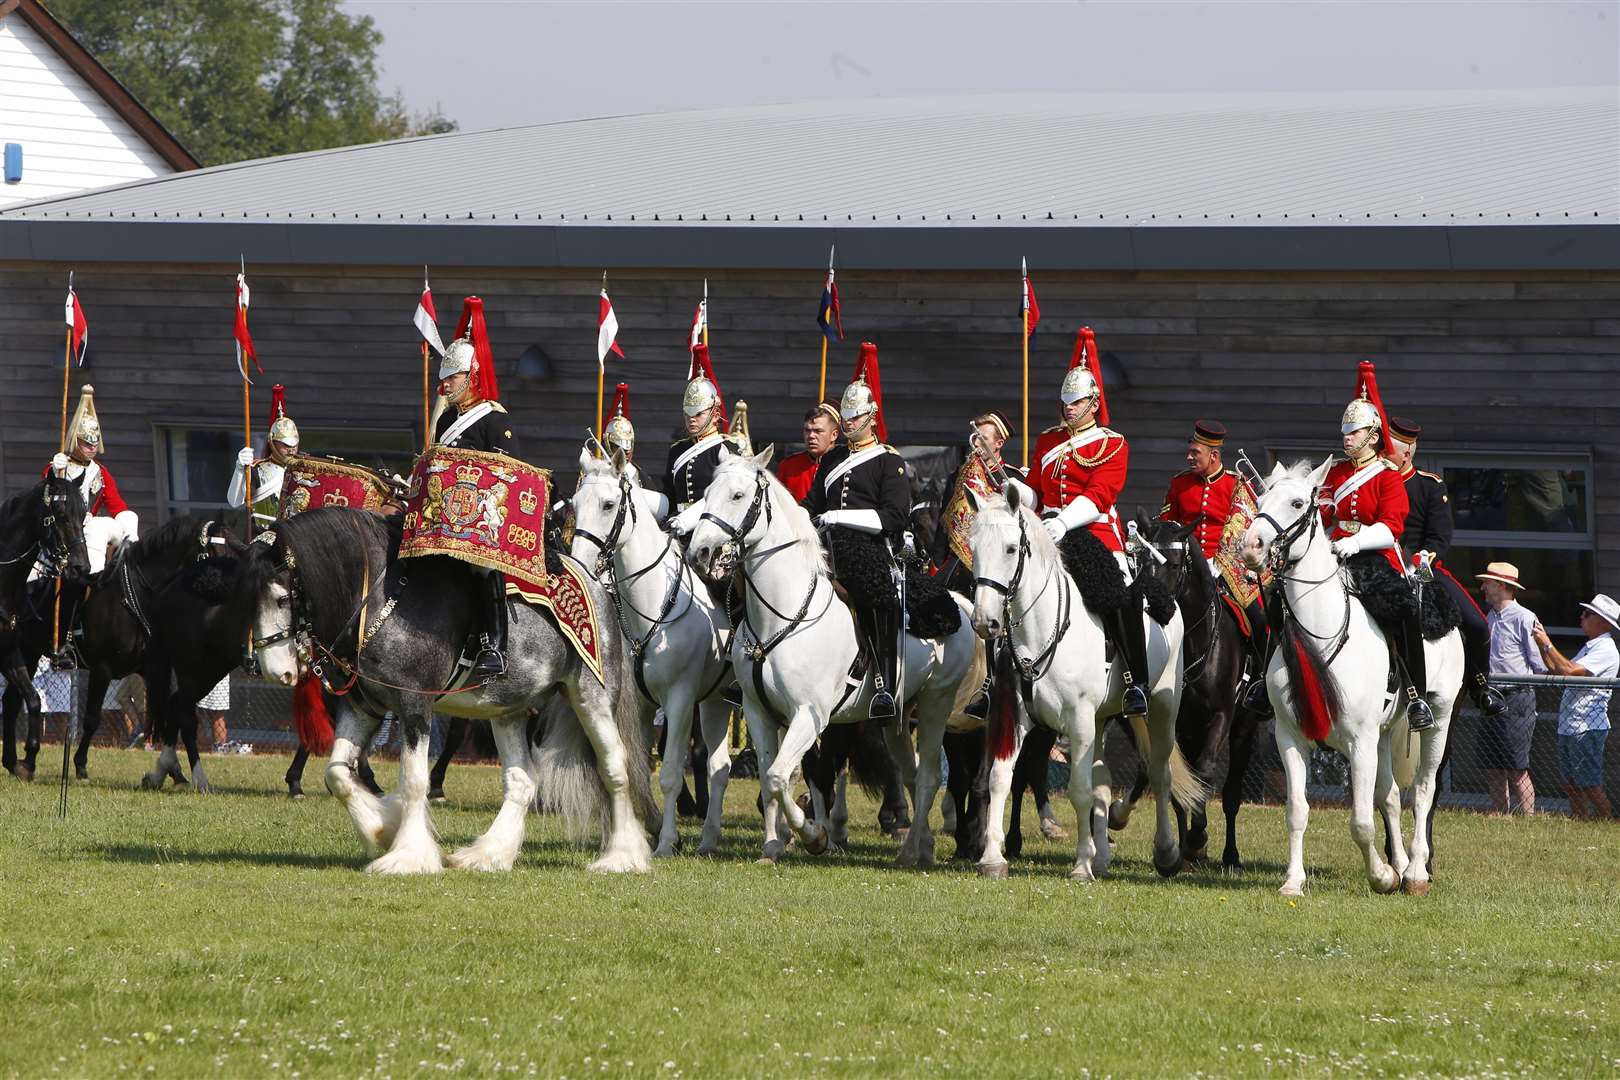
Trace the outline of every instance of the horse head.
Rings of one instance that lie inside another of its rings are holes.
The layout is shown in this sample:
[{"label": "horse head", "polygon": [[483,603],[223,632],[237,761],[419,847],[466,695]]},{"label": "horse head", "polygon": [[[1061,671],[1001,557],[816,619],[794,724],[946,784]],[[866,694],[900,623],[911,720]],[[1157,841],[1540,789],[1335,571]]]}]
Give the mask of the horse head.
[{"label": "horse head", "polygon": [[1149,519],[1144,511],[1139,510],[1137,518],[1142,542],[1164,555],[1164,561],[1147,559],[1148,572],[1162,580],[1179,599],[1185,585],[1199,575],[1196,559],[1202,559],[1202,550],[1192,536],[1203,518],[1201,514],[1185,525],[1163,519]]},{"label": "horse head", "polygon": [[1006,630],[1009,603],[1018,593],[1031,561],[1037,556],[1056,559],[1056,548],[1029,507],[1023,505],[1018,485],[1008,484],[1001,499],[981,499],[969,486],[963,489],[976,518],[970,540],[975,584],[972,622],[976,633],[985,640],[990,640]]},{"label": "horse head", "polygon": [[1242,554],[1245,564],[1250,570],[1260,570],[1270,558],[1274,564],[1290,565],[1302,559],[1316,530],[1310,526],[1317,511],[1317,496],[1333,460],[1331,456],[1313,470],[1307,460],[1286,467],[1279,462],[1267,478],[1256,517],[1243,536]]},{"label": "horse head", "polygon": [[734,569],[736,561],[764,537],[772,523],[773,486],[781,487],[766,469],[775,450],[773,445],[754,455],[737,453],[723,442],[715,474],[703,497],[703,515],[689,537],[686,559],[697,571],[714,581],[722,581]]},{"label": "horse head", "polygon": [[300,599],[297,594],[297,561],[285,539],[277,530],[265,530],[250,545],[240,584],[254,606],[252,629],[252,652],[262,678],[289,686],[297,683],[305,667],[299,648]]},{"label": "horse head", "polygon": [[627,538],[635,522],[637,511],[633,494],[635,471],[619,448],[609,457],[598,456],[587,446],[580,454],[580,483],[571,501],[574,517],[574,526],[570,554],[582,563],[594,567],[597,578],[603,578],[610,567],[614,554]]},{"label": "horse head", "polygon": [[39,545],[39,561],[49,566],[66,581],[80,583],[88,580],[90,569],[84,534],[85,505],[79,484],[51,472],[40,486],[40,499],[35,508],[32,520],[34,541]]}]

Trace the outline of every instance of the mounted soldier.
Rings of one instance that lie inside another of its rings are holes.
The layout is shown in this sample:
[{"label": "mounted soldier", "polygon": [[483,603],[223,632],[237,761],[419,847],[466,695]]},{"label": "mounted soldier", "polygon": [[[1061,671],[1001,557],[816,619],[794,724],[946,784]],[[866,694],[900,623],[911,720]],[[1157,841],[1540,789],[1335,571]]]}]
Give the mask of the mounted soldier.
[{"label": "mounted soldier", "polygon": [[811,491],[801,503],[822,532],[838,583],[844,588],[875,661],[874,692],[867,715],[874,720],[892,720],[897,717],[898,666],[903,614],[895,556],[902,546],[910,500],[910,490],[902,457],[882,440],[886,435],[876,346],[869,342],[861,344],[854,380],[845,389],[840,400],[840,416],[846,445],[833,448],[822,459]]},{"label": "mounted soldier", "polygon": [[671,522],[672,531],[683,536],[690,533],[700,516],[703,497],[712,479],[723,445],[735,443],[727,435],[729,428],[725,403],[717,382],[707,346],[700,343],[692,348],[688,382],[683,396],[682,409],[686,435],[670,445],[665,479],[666,494],[676,515]]},{"label": "mounted soldier", "polygon": [[1490,716],[1499,713],[1505,704],[1501,694],[1488,684],[1488,634],[1486,618],[1468,590],[1462,586],[1441,562],[1453,538],[1454,522],[1444,481],[1439,474],[1415,469],[1413,459],[1422,427],[1410,419],[1393,416],[1389,418],[1390,449],[1388,457],[1398,469],[1408,495],[1409,512],[1401,543],[1414,573],[1423,578],[1427,573],[1451,596],[1460,616],[1466,664],[1464,684],[1478,708]]},{"label": "mounted soldier", "polygon": [[805,450],[786,457],[777,466],[778,477],[796,501],[802,501],[809,493],[821,459],[837,445],[842,422],[838,406],[829,401],[821,401],[805,413],[802,429]]},{"label": "mounted soldier", "polygon": [[300,446],[298,427],[286,413],[284,386],[276,383],[272,389],[272,399],[267,437],[267,457],[255,458],[253,447],[245,446],[238,452],[237,465],[227,492],[227,504],[234,508],[243,507],[246,496],[246,478],[251,469],[253,502],[252,517],[255,532],[272,524],[278,517],[287,466]]},{"label": "mounted soldier", "polygon": [[91,574],[97,574],[104,568],[109,549],[138,539],[139,518],[121,496],[113,475],[99,460],[105,447],[91,385],[85,385],[69,426],[63,447],[53,458],[45,473],[62,477],[79,485],[86,509],[83,530]]},{"label": "mounted soldier", "polygon": [[[436,445],[495,453],[521,460],[511,418],[499,399],[493,356],[488,339],[482,301],[479,297],[466,297],[455,338],[446,349],[439,370],[439,393],[446,405],[435,424]],[[483,618],[479,652],[474,662],[472,676],[478,680],[504,676],[508,612],[504,575],[498,570],[479,568],[484,585]]]},{"label": "mounted soldier", "polygon": [[[1110,429],[1095,336],[1088,326],[1079,330],[1069,369],[1059,389],[1062,424],[1046,429],[1036,442],[1031,467],[1048,534],[1057,543],[1089,609],[1097,613],[1121,663],[1124,686],[1121,711],[1127,716],[1145,716],[1149,704],[1143,687],[1148,673],[1146,634],[1141,615],[1141,600],[1127,556],[1116,503],[1127,479],[1129,449],[1124,435]],[[1114,567],[1098,564],[1110,556]],[[1096,544],[1107,554],[1099,559]]]},{"label": "mounted soldier", "polygon": [[1348,459],[1331,466],[1317,495],[1323,521],[1328,527],[1333,553],[1347,567],[1357,594],[1391,640],[1395,641],[1406,676],[1408,700],[1407,719],[1410,730],[1424,730],[1434,725],[1434,716],[1426,700],[1426,674],[1420,604],[1408,582],[1398,546],[1410,512],[1407,492],[1398,468],[1378,452],[1388,446],[1388,422],[1377,387],[1373,362],[1360,362],[1356,396],[1344,411],[1341,423],[1342,447]]},{"label": "mounted soldier", "polygon": [[1171,479],[1158,517],[1182,525],[1195,525],[1191,540],[1196,541],[1215,578],[1244,612],[1247,624],[1248,661],[1243,706],[1269,716],[1270,706],[1263,679],[1263,666],[1268,653],[1269,638],[1262,601],[1257,592],[1247,600],[1236,594],[1228,575],[1246,572],[1235,558],[1225,566],[1220,557],[1227,524],[1237,510],[1245,527],[1252,518],[1257,504],[1255,491],[1234,471],[1223,467],[1222,449],[1228,430],[1218,421],[1197,419],[1187,445],[1187,469]]},{"label": "mounted soldier", "polygon": [[649,483],[648,479],[634,462],[636,435],[630,416],[629,385],[623,382],[616,385],[614,396],[609,412],[609,418],[603,426],[601,445],[609,459],[619,452],[636,490],[638,503],[653,514],[661,524],[669,515],[669,498]]}]

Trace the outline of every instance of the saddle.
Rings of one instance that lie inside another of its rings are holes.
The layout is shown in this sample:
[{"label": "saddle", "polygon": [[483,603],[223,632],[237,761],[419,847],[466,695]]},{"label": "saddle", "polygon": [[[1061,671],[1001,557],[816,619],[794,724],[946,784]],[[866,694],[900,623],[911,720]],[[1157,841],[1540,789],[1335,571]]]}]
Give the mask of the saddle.
[{"label": "saddle", "polygon": [[1115,611],[1145,601],[1148,614],[1161,626],[1166,625],[1176,612],[1176,602],[1167,585],[1151,575],[1141,574],[1135,583],[1126,583],[1112,554],[1088,529],[1071,529],[1058,545],[1064,566],[1079,589],[1087,609],[1093,612]]},{"label": "saddle", "polygon": [[[1418,597],[1412,585],[1392,568],[1381,552],[1362,552],[1345,561],[1345,565],[1351,593],[1359,598],[1370,616],[1383,625],[1395,625],[1406,619],[1417,609]],[[1424,585],[1422,590],[1421,627],[1424,640],[1438,640],[1461,624],[1461,615],[1450,595],[1438,581]]]},{"label": "saddle", "polygon": [[894,557],[881,538],[852,534],[848,530],[834,529],[827,534],[827,543],[832,556],[836,589],[851,606],[894,602],[894,572],[897,566],[904,573],[906,629],[915,637],[929,639],[946,637],[957,632],[961,625],[961,612],[951,594],[937,578],[928,573],[921,560],[913,556]]}]

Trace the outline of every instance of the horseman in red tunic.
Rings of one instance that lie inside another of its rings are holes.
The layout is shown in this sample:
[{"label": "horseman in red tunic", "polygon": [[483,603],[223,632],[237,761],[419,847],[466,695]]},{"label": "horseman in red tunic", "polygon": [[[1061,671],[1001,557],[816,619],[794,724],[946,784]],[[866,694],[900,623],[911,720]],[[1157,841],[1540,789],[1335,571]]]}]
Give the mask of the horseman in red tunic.
[{"label": "horseman in red tunic", "polygon": [[822,401],[806,412],[803,422],[803,435],[805,450],[787,457],[780,462],[777,468],[778,478],[798,502],[808,495],[821,460],[837,443],[842,422],[838,406],[829,401]]},{"label": "horseman in red tunic", "polygon": [[55,455],[46,471],[78,483],[87,509],[84,525],[85,543],[92,575],[104,569],[109,549],[137,539],[139,520],[120,495],[114,476],[98,459],[104,448],[102,433],[95,407],[93,386],[85,385],[71,422],[63,450]]},{"label": "horseman in red tunic", "polygon": [[[1045,529],[1064,554],[1064,560],[1080,588],[1088,609],[1097,613],[1123,664],[1124,692],[1122,711],[1128,716],[1146,715],[1147,648],[1138,593],[1125,587],[1135,579],[1127,560],[1116,502],[1126,482],[1129,452],[1125,436],[1109,428],[1095,337],[1088,326],[1079,331],[1070,367],[1060,387],[1062,423],[1043,432],[1036,443],[1029,473],[1043,507]],[[1104,550],[1118,569],[1113,581],[1080,541],[1087,537]]]},{"label": "horseman in red tunic", "polygon": [[[1222,423],[1209,420],[1196,420],[1185,457],[1189,468],[1171,479],[1159,517],[1181,525],[1196,524],[1193,535],[1218,584],[1227,580],[1217,560],[1228,521],[1236,509],[1243,508],[1252,513],[1257,504],[1255,492],[1236,472],[1223,468],[1222,448],[1228,431]],[[1246,604],[1234,596],[1244,611],[1249,627],[1247,684],[1242,705],[1263,715],[1270,715],[1269,699],[1262,677],[1269,639],[1263,604],[1257,595]]]},{"label": "horseman in red tunic", "polygon": [[1409,511],[1407,492],[1398,469],[1378,452],[1388,446],[1388,421],[1378,392],[1373,363],[1363,360],[1359,366],[1357,395],[1344,412],[1341,425],[1342,445],[1348,460],[1335,464],[1329,471],[1319,494],[1319,507],[1336,556],[1348,565],[1356,590],[1388,636],[1397,642],[1407,677],[1408,723],[1412,730],[1431,728],[1435,719],[1425,699],[1426,678],[1419,602],[1406,580],[1404,564],[1398,546]]}]

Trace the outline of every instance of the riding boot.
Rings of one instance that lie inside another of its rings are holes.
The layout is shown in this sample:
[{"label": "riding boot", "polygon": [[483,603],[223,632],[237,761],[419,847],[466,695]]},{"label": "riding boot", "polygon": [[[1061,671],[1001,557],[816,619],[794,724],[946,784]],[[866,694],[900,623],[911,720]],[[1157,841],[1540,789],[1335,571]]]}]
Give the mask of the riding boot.
[{"label": "riding boot", "polygon": [[480,637],[480,646],[472,670],[472,677],[482,680],[503,677],[506,672],[506,660],[504,655],[507,639],[508,608],[503,575],[497,571],[486,571],[484,575],[487,589],[482,613],[484,630]]},{"label": "riding boot", "polygon": [[1414,611],[1402,618],[1398,635],[1402,664],[1407,677],[1407,691],[1410,699],[1407,711],[1408,728],[1413,731],[1421,731],[1432,727],[1436,721],[1426,699],[1426,670],[1420,612]]},{"label": "riding boot", "polygon": [[963,714],[978,720],[988,719],[991,702],[991,694],[994,684],[993,672],[995,667],[994,652],[996,646],[995,642],[990,642],[985,645],[987,672],[984,680],[963,708]]},{"label": "riding boot", "polygon": [[1105,631],[1114,644],[1116,660],[1121,664],[1124,686],[1121,712],[1127,717],[1145,715],[1149,709],[1146,692],[1148,666],[1147,661],[1146,636],[1137,589],[1131,589],[1131,603],[1110,613],[1104,621]]},{"label": "riding boot", "polygon": [[869,719],[892,721],[898,716],[896,693],[898,686],[898,640],[899,624],[898,599],[876,603],[868,614],[871,631],[870,639],[874,660],[874,693],[869,706]]},{"label": "riding boot", "polygon": [[1488,677],[1488,637],[1472,632],[1466,622],[1461,628],[1463,639],[1465,666],[1465,686],[1471,698],[1485,716],[1498,716],[1505,708],[1505,700],[1500,691],[1489,684]]},{"label": "riding boot", "polygon": [[1265,683],[1265,677],[1270,655],[1270,634],[1263,603],[1257,598],[1246,607],[1245,612],[1250,628],[1250,634],[1246,644],[1245,687],[1240,706],[1264,718],[1272,717],[1272,710]]}]

